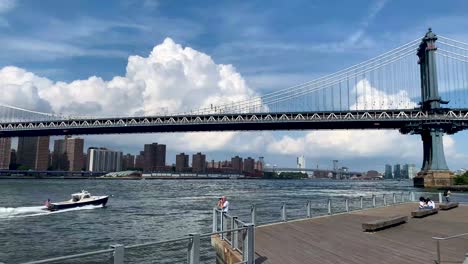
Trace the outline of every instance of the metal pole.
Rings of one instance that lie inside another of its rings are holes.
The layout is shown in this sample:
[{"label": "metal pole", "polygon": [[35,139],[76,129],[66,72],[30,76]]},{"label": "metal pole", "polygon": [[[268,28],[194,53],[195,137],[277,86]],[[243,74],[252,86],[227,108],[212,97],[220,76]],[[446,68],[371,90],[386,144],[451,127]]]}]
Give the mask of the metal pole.
[{"label": "metal pole", "polygon": [[393,204],[396,204],[396,195],[397,194],[393,193]]},{"label": "metal pole", "polygon": [[198,234],[189,234],[191,238],[188,247],[188,264],[199,264],[200,260],[200,235]]},{"label": "metal pole", "polygon": [[120,244],[116,244],[114,245],[110,245],[112,246],[110,247],[114,249],[113,256],[113,263],[116,264],[124,264],[124,245]]},{"label": "metal pole", "polygon": [[[221,220],[220,218],[221,228],[220,226],[221,230],[219,231],[223,232],[225,230],[224,227],[225,227],[224,220],[224,216],[225,212],[221,212]],[[221,240],[224,240],[224,233],[221,233]]]},{"label": "metal pole", "polygon": [[311,218],[311,201],[309,201],[311,200],[307,201],[306,210],[307,208],[307,218]]},{"label": "metal pole", "polygon": [[383,198],[384,206],[387,206],[386,196],[387,195],[383,194]]},{"label": "metal pole", "polygon": [[[234,249],[238,249],[239,245],[238,244],[238,232],[240,231],[233,231],[232,238],[232,245]],[[238,222],[237,221],[238,217],[236,215],[234,218],[233,216],[232,222],[234,223],[233,226],[233,230],[235,230],[239,228]]]},{"label": "metal pole", "polygon": [[363,209],[363,196],[360,196],[360,208]]},{"label": "metal pole", "polygon": [[346,212],[349,212],[349,201],[347,197],[345,200],[345,206]]},{"label": "metal pole", "polygon": [[376,206],[376,197],[373,193],[372,197],[372,201],[374,209]]},{"label": "metal pole", "polygon": [[246,229],[243,241],[243,261],[247,264],[254,264],[255,262],[254,240],[254,225],[251,223],[247,224],[246,225],[247,229]]},{"label": "metal pole", "polygon": [[404,194],[402,191],[401,196],[401,203],[404,203]]},{"label": "metal pole", "polygon": [[415,199],[415,197],[414,192],[410,192],[410,200],[412,203]]},{"label": "metal pole", "polygon": [[440,241],[438,240],[436,241],[437,245],[437,264],[440,264],[441,263],[440,248]]},{"label": "metal pole", "polygon": [[213,222],[212,229],[213,233],[217,232],[218,231],[217,228],[218,230],[217,221],[217,209],[215,208],[213,208]]},{"label": "metal pole", "polygon": [[255,226],[256,224],[256,206],[257,205],[253,204],[251,206],[251,221]]},{"label": "metal pole", "polygon": [[439,198],[439,203],[440,205],[443,201],[442,197],[442,193],[439,192],[438,194]]},{"label": "metal pole", "polygon": [[329,197],[328,202],[328,214],[331,215],[332,215],[332,211],[331,200]]},{"label": "metal pole", "polygon": [[282,221],[285,222],[287,221],[286,212],[286,204],[284,201],[282,204]]},{"label": "metal pole", "polygon": [[[233,216],[231,219],[230,226],[231,230],[234,230],[235,228],[235,219],[237,219],[237,216]],[[231,245],[233,245],[233,232],[230,232],[231,241],[230,239]]]}]

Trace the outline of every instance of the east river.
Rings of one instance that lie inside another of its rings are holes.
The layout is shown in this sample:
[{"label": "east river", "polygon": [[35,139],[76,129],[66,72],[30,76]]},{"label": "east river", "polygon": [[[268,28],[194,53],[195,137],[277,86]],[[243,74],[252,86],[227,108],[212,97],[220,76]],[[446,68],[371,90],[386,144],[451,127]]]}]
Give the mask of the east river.
[{"label": "east river", "polygon": [[[314,215],[325,214],[327,210],[327,200],[330,196],[336,211],[344,210],[344,197],[354,197],[350,203],[351,210],[360,207],[359,196],[364,196],[365,208],[371,205],[371,195],[376,195],[378,204],[383,204],[383,193],[390,203],[393,198],[392,193],[397,193],[396,200],[412,191],[422,191],[413,188],[411,181],[343,181],[321,180],[133,180],[8,180],[2,179],[0,183],[0,262],[15,263],[109,248],[113,244],[121,244],[130,245],[152,241],[166,240],[185,236],[190,233],[204,233],[211,232],[212,210],[219,196],[226,195],[230,203],[230,213],[239,216],[241,220],[249,221],[250,204],[256,204],[258,215],[258,222],[263,223],[280,220],[281,203],[286,201],[289,218],[305,217],[305,203],[311,201]],[[126,251],[126,263],[184,263],[186,259],[186,242]],[[83,208],[52,212],[42,210],[44,201],[49,198],[53,201],[61,201],[70,199],[70,194],[78,192],[83,189],[88,191],[93,195],[111,195],[108,206],[104,208],[89,206]],[[208,238],[202,241],[202,263],[214,263],[214,254],[210,249]],[[110,263],[111,257],[109,253],[102,256],[59,263]],[[428,194],[436,200],[437,194]]]}]

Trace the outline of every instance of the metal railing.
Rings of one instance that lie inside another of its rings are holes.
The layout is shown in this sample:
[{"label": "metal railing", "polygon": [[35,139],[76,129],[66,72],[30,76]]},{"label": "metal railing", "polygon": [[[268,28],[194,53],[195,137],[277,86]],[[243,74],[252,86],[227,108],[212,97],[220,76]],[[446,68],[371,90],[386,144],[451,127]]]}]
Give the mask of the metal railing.
[{"label": "metal railing", "polygon": [[[440,241],[443,241],[458,238],[468,235],[468,233],[462,233],[464,234],[460,234],[447,237],[442,238],[440,237],[432,237],[432,239],[436,240],[436,244],[437,260],[434,262],[437,264],[442,264],[440,246]],[[466,256],[465,261],[464,263],[468,263],[468,256]]]},{"label": "metal railing", "polygon": [[[245,223],[238,221],[241,225],[236,228],[217,231],[211,233],[197,234],[199,233],[190,234],[184,237],[168,240],[151,242],[126,246],[121,244],[111,245],[109,249],[95,251],[46,259],[22,263],[26,264],[57,263],[67,260],[82,258],[109,253],[112,253],[112,264],[124,264],[125,254],[126,250],[154,246],[159,246],[170,243],[186,241],[188,245],[187,254],[187,264],[200,264],[200,239],[210,237],[214,235],[219,235],[226,238],[226,234],[241,234],[240,238],[242,242],[242,250],[237,249],[244,257],[242,263],[253,264],[254,248],[253,244],[254,242],[253,238],[254,228],[252,224]],[[231,242],[235,245],[234,241],[231,235]]]},{"label": "metal railing", "polygon": [[243,263],[250,264],[254,264],[255,260],[254,239],[254,229],[255,225],[252,223],[247,223],[239,220],[237,216],[233,216],[217,208],[213,208],[213,234],[219,234],[221,240],[223,240],[230,245],[232,249],[240,253],[242,257]]}]

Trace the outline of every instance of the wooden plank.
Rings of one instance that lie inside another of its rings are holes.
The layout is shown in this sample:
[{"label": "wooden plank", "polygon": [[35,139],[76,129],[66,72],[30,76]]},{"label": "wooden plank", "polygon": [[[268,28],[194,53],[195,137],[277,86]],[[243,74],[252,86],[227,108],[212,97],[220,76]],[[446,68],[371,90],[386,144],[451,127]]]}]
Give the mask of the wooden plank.
[{"label": "wooden plank", "polygon": [[[416,220],[409,220],[406,224],[397,226],[374,233],[362,232],[362,223],[398,215],[409,216],[417,205],[413,203],[399,205],[354,212],[279,224],[257,227],[255,233],[255,249],[258,263],[266,264],[275,263],[296,264],[309,263],[346,264],[344,263],[357,264],[379,263],[386,264],[401,263],[405,264],[422,263],[433,263],[436,258],[436,248],[433,236],[444,237],[468,232],[468,207],[461,204],[459,210],[453,210]],[[468,237],[463,237],[458,239],[441,242],[442,260],[462,263],[468,247]]]}]

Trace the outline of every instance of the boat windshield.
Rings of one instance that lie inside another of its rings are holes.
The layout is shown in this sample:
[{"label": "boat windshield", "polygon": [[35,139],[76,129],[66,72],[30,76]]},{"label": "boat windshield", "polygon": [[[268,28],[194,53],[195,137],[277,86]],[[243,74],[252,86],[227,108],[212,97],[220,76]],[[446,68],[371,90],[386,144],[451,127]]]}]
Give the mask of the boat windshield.
[{"label": "boat windshield", "polygon": [[72,196],[72,201],[75,202],[79,201],[81,197],[80,196],[80,195],[75,194],[73,195]]}]

